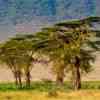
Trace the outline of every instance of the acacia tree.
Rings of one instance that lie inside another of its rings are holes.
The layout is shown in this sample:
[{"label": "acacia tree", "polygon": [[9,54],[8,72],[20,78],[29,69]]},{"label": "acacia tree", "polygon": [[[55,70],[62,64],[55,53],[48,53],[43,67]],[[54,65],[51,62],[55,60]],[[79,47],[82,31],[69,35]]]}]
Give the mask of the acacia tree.
[{"label": "acacia tree", "polygon": [[17,41],[18,46],[17,47],[17,51],[19,51],[20,52],[19,57],[20,55],[19,59],[20,61],[19,66],[22,66],[24,71],[26,83],[27,88],[28,87],[30,87],[31,79],[31,73],[30,73],[33,66],[32,65],[33,60],[34,62],[32,55],[33,57],[34,50],[32,46],[33,45],[33,41],[32,43],[34,36],[31,34],[26,35],[28,34],[24,34],[22,35],[19,34],[17,35],[12,39],[15,41]]},{"label": "acacia tree", "polygon": [[14,76],[16,80],[16,85],[20,85],[18,86],[22,87],[22,74],[24,75],[25,73],[26,85],[29,86],[30,86],[31,76],[30,72],[32,68],[31,64],[32,64],[33,59],[32,58],[33,52],[31,39],[29,40],[30,39],[25,39],[25,37],[29,37],[30,35],[18,35],[10,39],[3,44],[0,49],[0,60],[4,63],[6,63],[9,68],[10,68],[13,73]]},{"label": "acacia tree", "polygon": [[[21,78],[22,73],[21,69],[17,64],[18,60],[18,56],[16,54],[16,49],[14,48],[16,44],[14,41],[10,42],[12,41],[8,41],[2,45],[0,49],[0,60],[3,64],[4,62],[12,72],[14,76],[16,85],[22,87],[22,83]],[[17,52],[18,54],[18,51]]]},{"label": "acacia tree", "polygon": [[[72,69],[71,70],[75,69],[74,70],[74,78],[75,82],[74,83],[74,87],[75,89],[79,89],[81,86],[81,71],[79,70],[86,70],[86,66],[81,63],[83,59],[79,59],[85,56],[84,54],[83,56],[81,50],[84,44],[88,44],[86,43],[89,42],[89,39],[93,33],[88,29],[88,23],[85,22],[87,21],[80,20],[82,21],[78,20],[80,21],[74,21],[63,23],[56,24],[54,27],[44,28],[41,33],[37,33],[37,41],[38,41],[36,45],[39,50],[43,52],[41,53],[46,53],[50,58],[54,58],[53,60],[55,65],[56,65],[56,61],[57,63],[58,61],[57,66],[53,66],[56,70],[58,72],[61,72],[61,68],[62,69],[66,69],[68,64],[74,65]],[[60,76],[57,72],[56,75],[57,74],[59,78],[56,78],[62,80],[61,77],[63,78],[64,74],[64,70],[63,70]],[[87,63],[85,60],[84,64],[85,63],[90,66],[90,59],[87,59]],[[62,65],[60,61],[62,61],[62,57],[63,59],[63,63],[64,67],[62,67],[60,65]],[[58,66],[58,64],[60,66],[59,68]],[[92,57],[92,56],[93,55],[89,56]],[[59,59],[59,60],[57,59],[58,57]],[[74,62],[71,61],[74,60]],[[88,65],[87,68],[88,70]],[[86,52],[85,50],[84,52]],[[82,66],[84,67],[81,67]]]},{"label": "acacia tree", "polygon": [[[98,17],[88,17],[90,18],[82,19],[83,20],[70,21],[62,23],[55,24],[58,26],[63,28],[64,29],[60,31],[64,32],[64,30],[68,31],[72,30],[70,31],[74,34],[72,34],[74,38],[73,38],[75,41],[73,43],[76,49],[74,49],[75,51],[71,53],[72,55],[72,59],[73,61],[71,62],[73,67],[71,68],[73,69],[72,73],[74,76],[74,88],[77,89],[81,88],[81,72],[82,70],[86,72],[87,72],[87,68],[89,70],[91,68],[90,61],[93,60],[93,55],[89,52],[87,53],[87,50],[83,50],[84,46],[83,48],[84,44],[88,46],[91,46],[92,48],[93,50],[93,48],[97,49],[99,47],[97,47],[95,42],[93,41],[91,43],[91,36],[93,40],[93,36],[94,37],[96,37],[96,34],[93,33],[95,32],[91,30],[92,22],[96,22],[100,21],[100,18]],[[85,58],[87,60],[85,60],[81,58]],[[86,53],[88,56],[87,58]]]},{"label": "acacia tree", "polygon": [[63,82],[64,71],[65,65],[64,58],[62,53],[64,53],[63,42],[58,36],[59,36],[55,28],[49,28],[47,29],[43,29],[42,32],[39,32],[36,34],[37,42],[34,46],[36,47],[36,51],[38,51],[38,52],[47,56],[50,58],[50,62],[54,63],[53,64],[53,68],[52,66],[53,71],[56,75],[56,80],[58,84],[62,84]]},{"label": "acacia tree", "polygon": [[[71,32],[70,31],[71,29],[72,35],[71,33],[72,42],[71,40],[72,44],[73,45],[69,46],[73,48],[69,50],[71,50],[70,57],[71,57],[70,62],[70,64],[71,62],[73,67],[72,68],[73,72],[72,70],[73,73],[71,74],[74,74],[74,88],[77,89],[81,88],[81,80],[80,65],[80,58],[79,57],[81,56],[81,52],[80,54],[82,46],[85,42],[89,34],[88,30],[87,29],[87,24],[83,23],[80,22],[82,21],[74,22],[73,21],[68,23],[64,23],[56,24],[61,27],[62,25],[65,29],[68,28],[67,31]],[[63,31],[64,33],[64,30]]]}]

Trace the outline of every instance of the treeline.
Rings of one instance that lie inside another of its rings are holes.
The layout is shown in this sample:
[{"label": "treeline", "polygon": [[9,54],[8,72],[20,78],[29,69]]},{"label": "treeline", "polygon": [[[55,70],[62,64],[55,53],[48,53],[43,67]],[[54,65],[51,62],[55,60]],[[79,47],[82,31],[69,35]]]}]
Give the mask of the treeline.
[{"label": "treeline", "polygon": [[[52,61],[52,71],[55,73],[56,77],[56,83],[59,85],[63,85],[64,79],[66,73],[70,73],[71,75],[71,79],[73,88],[76,89],[80,89],[81,87],[81,78],[82,74],[86,74],[91,71],[92,67],[92,66],[91,62],[95,61],[95,56],[92,54],[99,50],[100,40],[100,33],[98,30],[90,28],[94,25],[91,24],[94,22],[100,22],[100,18],[98,17],[89,17],[81,20],[69,21],[58,23],[49,27],[44,27],[46,28],[41,29],[41,31],[33,34],[18,34],[12,38],[0,44],[0,60],[1,64],[6,64],[7,66],[12,72],[15,79],[15,82],[16,86],[22,87],[23,86],[22,77],[23,75],[25,78],[25,82],[27,87],[30,87],[31,81],[31,71],[34,66],[32,65],[36,62],[40,62],[51,63]],[[41,58],[44,56],[46,56],[49,60],[47,61]],[[94,38],[98,38],[99,39],[94,39]]]}]

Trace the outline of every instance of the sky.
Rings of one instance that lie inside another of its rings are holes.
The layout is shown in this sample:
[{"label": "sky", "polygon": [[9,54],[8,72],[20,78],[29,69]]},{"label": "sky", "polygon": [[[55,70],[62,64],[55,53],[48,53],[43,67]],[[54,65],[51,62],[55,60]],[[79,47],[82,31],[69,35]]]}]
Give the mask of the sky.
[{"label": "sky", "polygon": [[25,32],[29,33],[33,33],[40,30],[41,27],[44,27],[48,25],[52,25],[54,23],[59,22],[64,20],[73,19],[77,19],[89,16],[99,16],[100,14],[99,5],[100,7],[100,0],[0,0],[0,40],[5,40],[14,35],[17,33],[21,33]]}]

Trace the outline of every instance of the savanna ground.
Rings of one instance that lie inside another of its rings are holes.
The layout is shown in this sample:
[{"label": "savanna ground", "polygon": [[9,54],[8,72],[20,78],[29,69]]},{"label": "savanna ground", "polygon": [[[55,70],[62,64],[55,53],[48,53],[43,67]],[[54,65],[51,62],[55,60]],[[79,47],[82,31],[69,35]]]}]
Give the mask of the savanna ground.
[{"label": "savanna ground", "polygon": [[[6,84],[2,83],[0,85],[0,100],[100,100],[100,82],[95,82],[97,81],[93,82],[91,81],[89,82],[83,82],[82,85],[82,89],[78,91],[74,91],[71,87],[70,82],[65,82],[63,86],[60,86],[60,87],[55,84],[51,82],[33,82],[31,86],[31,88],[25,88],[23,85],[23,88],[16,88],[16,86],[12,83],[4,83]],[[54,90],[56,90],[58,94],[57,96],[49,96],[48,93],[49,92]]]},{"label": "savanna ground", "polygon": [[61,93],[63,92],[59,92],[59,95],[56,97],[49,97],[46,92],[42,92],[30,91],[17,91],[11,92],[13,91],[7,92],[9,91],[4,92],[0,92],[0,100],[100,100],[100,90],[83,90],[74,92],[70,91]]}]

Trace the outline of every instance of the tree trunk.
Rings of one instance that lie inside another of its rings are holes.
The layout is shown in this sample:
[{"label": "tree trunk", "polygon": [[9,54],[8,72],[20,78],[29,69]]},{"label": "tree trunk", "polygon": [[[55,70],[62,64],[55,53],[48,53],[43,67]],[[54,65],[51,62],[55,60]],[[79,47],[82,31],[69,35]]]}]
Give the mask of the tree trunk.
[{"label": "tree trunk", "polygon": [[21,73],[19,70],[17,73],[18,80],[18,84],[20,88],[22,88],[22,84]]},{"label": "tree trunk", "polygon": [[75,74],[74,87],[75,90],[79,90],[81,87],[81,80],[80,67],[80,62],[78,57],[76,57],[76,62],[74,68],[75,73],[74,71]]},{"label": "tree trunk", "polygon": [[62,85],[63,83],[63,77],[61,77],[57,76],[56,81],[58,85]]},{"label": "tree trunk", "polygon": [[14,72],[15,83],[17,87],[18,85],[18,81],[17,72]]},{"label": "tree trunk", "polygon": [[64,81],[64,70],[60,70],[57,74],[56,78],[56,82],[58,85],[62,85]]},{"label": "tree trunk", "polygon": [[74,85],[75,87],[74,86],[75,90],[79,90],[81,87],[81,80],[80,75],[80,71],[78,66],[74,66],[76,67],[75,74],[76,74],[75,77],[75,81]]},{"label": "tree trunk", "polygon": [[26,73],[26,86],[29,87],[30,87],[30,82],[32,81],[30,79],[31,77],[29,69]]},{"label": "tree trunk", "polygon": [[75,89],[75,78],[76,80],[75,73],[75,69],[72,65],[73,69],[72,67],[72,74],[71,78],[72,82],[72,88]]}]

